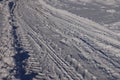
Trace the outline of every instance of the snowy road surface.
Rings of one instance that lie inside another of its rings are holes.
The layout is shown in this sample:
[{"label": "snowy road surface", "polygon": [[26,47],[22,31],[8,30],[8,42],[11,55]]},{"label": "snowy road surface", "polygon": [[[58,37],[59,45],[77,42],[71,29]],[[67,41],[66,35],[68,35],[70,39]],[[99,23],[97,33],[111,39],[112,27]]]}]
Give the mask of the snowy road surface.
[{"label": "snowy road surface", "polygon": [[0,0],[0,58],[0,72],[0,79],[3,80],[120,80],[120,22],[120,18],[119,1],[114,3],[114,0],[106,0],[110,3],[104,4],[104,0],[75,0]]}]

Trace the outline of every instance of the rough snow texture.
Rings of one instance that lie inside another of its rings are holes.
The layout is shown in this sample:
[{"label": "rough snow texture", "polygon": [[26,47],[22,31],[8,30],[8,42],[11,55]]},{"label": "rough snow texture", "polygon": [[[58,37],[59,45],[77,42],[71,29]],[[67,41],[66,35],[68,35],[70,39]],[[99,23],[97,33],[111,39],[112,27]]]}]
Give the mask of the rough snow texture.
[{"label": "rough snow texture", "polygon": [[9,8],[5,5],[6,3],[5,2],[1,4],[0,2],[0,80],[8,78],[11,79],[9,78],[13,76],[10,76],[13,74],[9,72],[13,69],[14,65],[15,67],[14,61],[12,57],[14,55],[14,51],[12,45],[11,46],[12,42],[11,27],[9,23],[9,20],[8,19],[10,15],[8,13],[8,9],[6,8]]},{"label": "rough snow texture", "polygon": [[[0,9],[4,8],[0,12],[0,40],[0,47],[1,51],[0,58],[1,64],[0,66],[1,70],[0,78],[4,80],[4,79],[11,80],[120,80],[120,21],[120,14],[119,7],[114,0],[105,0],[109,2],[108,4],[103,4],[104,0],[3,0],[0,5]],[[7,66],[3,68],[1,66]],[[4,5],[7,7],[2,7]]]}]

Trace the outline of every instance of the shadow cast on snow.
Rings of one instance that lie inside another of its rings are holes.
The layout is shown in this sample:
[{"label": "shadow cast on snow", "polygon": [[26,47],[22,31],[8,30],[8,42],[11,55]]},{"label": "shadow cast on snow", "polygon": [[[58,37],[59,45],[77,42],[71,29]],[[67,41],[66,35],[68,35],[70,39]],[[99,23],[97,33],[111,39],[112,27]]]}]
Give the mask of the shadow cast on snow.
[{"label": "shadow cast on snow", "polygon": [[26,74],[25,66],[27,65],[26,62],[26,61],[30,56],[29,57],[29,52],[24,50],[21,46],[20,41],[19,43],[18,37],[16,31],[17,27],[15,26],[14,25],[12,31],[13,29],[12,33],[13,31],[14,44],[15,45],[13,45],[16,52],[16,53],[13,57],[15,61],[16,66],[15,67],[12,71],[16,71],[15,77],[21,80],[32,80],[37,74],[38,73],[31,72],[30,74]]}]

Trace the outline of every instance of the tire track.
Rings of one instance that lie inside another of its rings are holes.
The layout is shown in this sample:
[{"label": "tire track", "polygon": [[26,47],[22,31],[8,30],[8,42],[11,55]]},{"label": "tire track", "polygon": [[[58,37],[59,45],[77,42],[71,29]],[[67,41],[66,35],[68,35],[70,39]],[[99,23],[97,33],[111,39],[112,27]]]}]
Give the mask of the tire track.
[{"label": "tire track", "polygon": [[[70,80],[72,80],[72,78],[70,78],[71,75],[72,77],[73,75],[73,80],[75,79],[76,80],[78,80],[81,79],[81,75],[78,79],[77,78],[78,75],[76,73],[72,73],[74,72],[72,71],[67,70],[70,68],[66,66],[68,66],[69,65],[65,63],[67,62],[63,61],[60,57],[58,57],[54,51],[50,49],[51,48],[44,43],[44,42],[39,39],[38,41],[40,41],[47,49],[50,53],[49,54],[49,55],[54,62],[58,61],[56,62],[59,63],[59,64],[67,73],[68,74],[70,75],[69,77]],[[37,37],[33,37],[34,40],[38,38]],[[77,75],[77,76],[76,76],[76,75]]]}]

